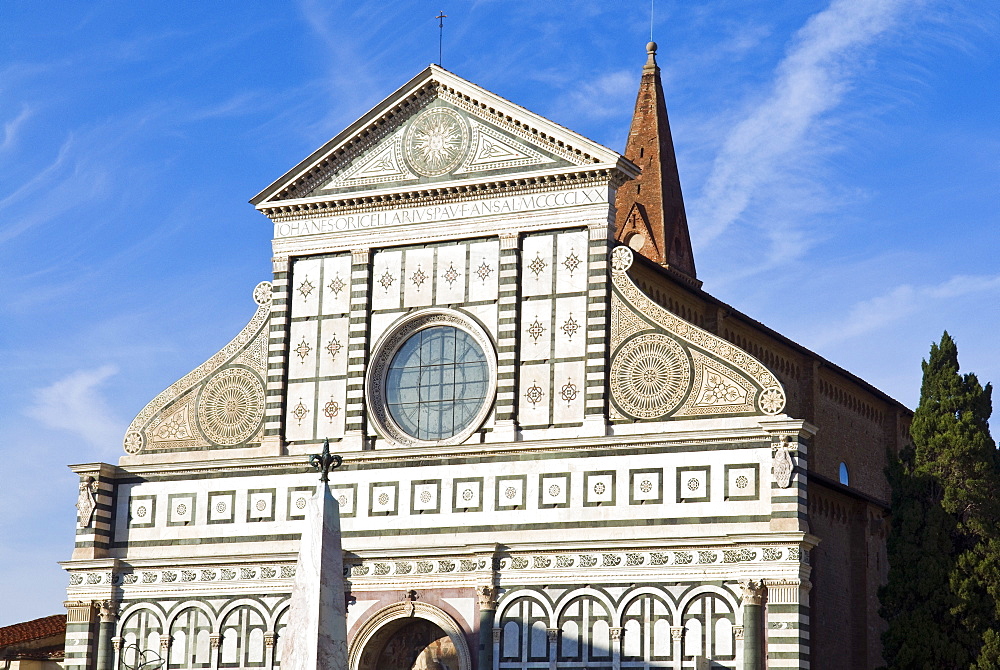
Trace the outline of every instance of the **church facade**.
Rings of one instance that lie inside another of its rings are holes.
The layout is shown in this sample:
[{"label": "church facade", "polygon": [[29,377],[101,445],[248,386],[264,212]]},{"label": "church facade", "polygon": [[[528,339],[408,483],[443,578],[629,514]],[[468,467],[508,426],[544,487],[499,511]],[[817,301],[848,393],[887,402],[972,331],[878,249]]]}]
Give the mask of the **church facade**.
[{"label": "church facade", "polygon": [[132,668],[159,657],[168,669],[278,668],[306,501],[318,480],[305,464],[327,438],[344,460],[328,484],[341,509],[351,669],[524,670],[536,668],[864,668],[880,664],[876,587],[884,575],[885,453],[905,441],[909,412],[876,389],[708,295],[697,279],[655,54],[650,45],[626,153],[618,154],[432,65],[251,200],[274,225],[273,276],[252,289],[256,310],[246,327],[216,355],[154,398],[130,424],[119,464],[82,464],[77,539],[69,571],[66,667],[76,670]]}]

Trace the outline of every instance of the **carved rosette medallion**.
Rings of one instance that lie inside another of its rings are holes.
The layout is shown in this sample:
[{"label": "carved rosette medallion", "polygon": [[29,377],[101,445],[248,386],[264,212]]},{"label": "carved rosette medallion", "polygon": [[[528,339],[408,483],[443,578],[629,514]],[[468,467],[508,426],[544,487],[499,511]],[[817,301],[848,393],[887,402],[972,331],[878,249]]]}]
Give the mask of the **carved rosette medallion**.
[{"label": "carved rosette medallion", "polygon": [[423,112],[414,119],[407,129],[403,140],[404,152],[407,164],[418,174],[429,177],[439,176],[450,172],[460,165],[468,152],[469,144],[469,131],[466,123],[459,114],[450,109],[442,107],[434,107]]},{"label": "carved rosette medallion", "polygon": [[687,355],[679,344],[665,334],[651,333],[637,336],[625,342],[614,358],[611,369],[611,385],[613,397],[619,407],[636,418],[647,419],[661,417],[677,407],[686,395],[691,380],[691,366]]},{"label": "carved rosette medallion", "polygon": [[613,271],[617,273],[623,273],[631,267],[634,259],[634,254],[627,246],[618,246],[611,251],[611,266]]},{"label": "carved rosette medallion", "polygon": [[249,369],[237,367],[224,369],[212,376],[206,383],[198,401],[198,419],[201,430],[208,439],[222,446],[233,446],[244,442],[253,436],[259,428],[264,416],[264,387],[258,375]]},{"label": "carved rosette medallion", "polygon": [[254,289],[253,294],[253,299],[258,305],[265,306],[270,305],[272,301],[272,282],[264,281],[258,284]]}]

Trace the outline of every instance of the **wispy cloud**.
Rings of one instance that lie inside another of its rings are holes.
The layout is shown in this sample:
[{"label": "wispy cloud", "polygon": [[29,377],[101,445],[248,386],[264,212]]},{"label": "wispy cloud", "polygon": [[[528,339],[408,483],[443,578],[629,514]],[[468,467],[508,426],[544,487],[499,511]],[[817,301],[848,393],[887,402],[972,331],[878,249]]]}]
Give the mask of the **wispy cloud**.
[{"label": "wispy cloud", "polygon": [[592,119],[617,119],[628,118],[632,100],[638,87],[636,73],[632,71],[621,70],[600,74],[589,81],[576,82],[572,91],[565,96],[562,111],[568,118],[581,117]]},{"label": "wispy cloud", "polygon": [[30,107],[25,104],[17,116],[3,124],[3,135],[0,141],[0,151],[5,151],[14,145],[17,140],[19,131],[22,126],[32,115],[32,111]]},{"label": "wispy cloud", "polygon": [[[802,171],[809,163],[830,150],[821,132],[824,118],[842,104],[853,83],[866,65],[866,52],[882,34],[898,26],[905,7],[918,4],[920,0],[834,0],[826,9],[813,16],[793,37],[784,57],[775,69],[769,94],[734,124],[726,134],[701,195],[691,206],[699,213],[698,243],[704,244],[718,237],[743,216],[754,200],[766,188],[784,188],[780,183],[787,179],[802,180]],[[784,243],[782,256],[795,249]]]},{"label": "wispy cloud", "polygon": [[809,342],[814,346],[822,348],[864,335],[921,312],[937,310],[943,301],[950,301],[960,297],[984,293],[1000,293],[1000,275],[986,276],[976,276],[958,275],[938,285],[916,286],[908,284],[900,285],[883,294],[854,305],[844,320],[835,323]]},{"label": "wispy cloud", "polygon": [[78,370],[43,388],[35,390],[32,395],[32,402],[25,410],[25,414],[48,427],[67,431],[81,437],[90,445],[102,451],[108,451],[116,447],[124,432],[124,426],[112,414],[101,392],[101,385],[119,371],[115,366],[106,365],[95,369]]}]

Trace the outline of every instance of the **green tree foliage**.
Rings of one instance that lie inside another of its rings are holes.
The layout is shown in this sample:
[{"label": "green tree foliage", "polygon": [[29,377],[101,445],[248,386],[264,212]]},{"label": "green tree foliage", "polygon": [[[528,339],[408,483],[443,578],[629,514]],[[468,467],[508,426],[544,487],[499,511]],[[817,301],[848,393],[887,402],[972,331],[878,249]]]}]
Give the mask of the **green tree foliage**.
[{"label": "green tree foliage", "polygon": [[880,591],[881,613],[889,625],[882,639],[888,670],[919,669],[1000,670],[1000,460],[987,423],[992,411],[991,386],[982,387],[974,374],[960,375],[956,345],[946,331],[939,345],[932,345],[929,360],[923,362],[921,397],[910,430],[913,445],[890,457],[886,473],[892,488],[892,523],[888,541],[889,581]]}]

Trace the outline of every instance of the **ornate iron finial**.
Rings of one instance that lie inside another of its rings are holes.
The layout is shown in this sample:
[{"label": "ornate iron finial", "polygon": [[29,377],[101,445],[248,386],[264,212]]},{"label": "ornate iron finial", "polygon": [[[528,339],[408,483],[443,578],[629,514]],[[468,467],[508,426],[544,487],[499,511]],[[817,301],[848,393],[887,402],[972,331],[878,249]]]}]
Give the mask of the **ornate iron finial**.
[{"label": "ornate iron finial", "polygon": [[321,473],[320,481],[325,483],[329,481],[329,472],[341,465],[343,460],[341,456],[337,455],[330,455],[329,439],[325,437],[323,445],[323,450],[321,454],[314,454],[310,456],[309,461],[310,466]]}]

